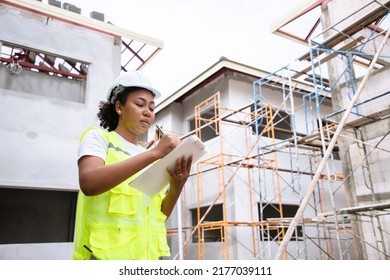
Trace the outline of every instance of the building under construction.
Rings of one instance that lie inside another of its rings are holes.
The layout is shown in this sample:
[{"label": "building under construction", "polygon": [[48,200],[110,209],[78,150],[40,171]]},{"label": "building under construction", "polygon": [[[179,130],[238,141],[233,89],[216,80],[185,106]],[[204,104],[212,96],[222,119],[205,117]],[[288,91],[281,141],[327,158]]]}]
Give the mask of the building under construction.
[{"label": "building under construction", "polygon": [[[172,247],[177,250],[174,258],[197,259],[389,259],[389,186],[386,163],[389,159],[389,85],[389,7],[390,1],[354,1],[307,1],[274,26],[273,32],[308,45],[307,53],[275,72],[263,72],[223,58],[158,106],[157,122],[169,131],[190,131],[197,134],[209,146],[209,153],[198,163],[183,197],[178,222],[172,222],[171,233]],[[294,35],[292,25],[305,17],[312,18],[317,15],[305,36]]]},{"label": "building under construction", "polygon": [[[173,214],[167,222],[172,259],[200,259],[243,260],[294,259],[323,260],[366,259],[385,260],[390,256],[390,168],[386,164],[390,159],[390,114],[389,21],[390,1],[307,0],[274,25],[272,32],[307,45],[307,52],[276,71],[257,69],[223,57],[156,107],[156,122],[167,133],[174,133],[183,138],[194,133],[207,145],[208,153],[194,165],[191,175]],[[0,259],[69,258],[72,250],[75,204],[78,189],[76,163],[77,140],[84,128],[94,123],[95,108],[105,92],[98,96],[90,94],[108,86],[107,77],[115,77],[120,67],[142,68],[162,47],[162,42],[92,19],[87,19],[79,15],[75,6],[55,7],[35,1],[0,0],[0,22],[14,23],[11,30],[0,30],[0,100],[7,105],[2,111],[3,119],[13,119],[0,125],[5,150],[1,152],[2,158],[11,158],[9,162],[3,161],[0,171],[0,210],[5,229],[0,234]],[[51,34],[53,38],[66,38],[69,43],[81,40],[83,46],[73,51],[52,39],[42,39],[39,45],[22,32],[30,24]],[[304,18],[308,29],[305,35],[294,31]],[[98,41],[100,46],[94,52],[86,47]],[[41,209],[56,206],[55,216]],[[42,222],[46,235],[32,226]],[[157,133],[151,128],[145,141],[151,140]],[[51,96],[50,87],[56,87],[59,96]],[[98,67],[107,61],[113,61],[111,67]],[[20,204],[30,207],[19,212]],[[45,215],[41,220],[32,220],[38,215]],[[25,109],[15,115],[17,107]],[[94,17],[103,15],[94,11]]]}]

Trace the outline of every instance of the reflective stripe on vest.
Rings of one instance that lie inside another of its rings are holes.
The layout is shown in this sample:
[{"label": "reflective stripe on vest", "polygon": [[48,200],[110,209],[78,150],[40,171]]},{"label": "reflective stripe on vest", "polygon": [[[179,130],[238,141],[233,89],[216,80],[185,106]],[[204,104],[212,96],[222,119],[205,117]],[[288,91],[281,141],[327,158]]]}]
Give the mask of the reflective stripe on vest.
[{"label": "reflective stripe on vest", "polygon": [[[125,259],[157,259],[161,256],[170,256],[169,249],[167,242],[165,223],[166,217],[161,211],[161,205],[165,190],[153,197],[148,197],[148,205],[146,201],[146,195],[128,185],[131,177],[109,191],[96,196],[86,196],[81,192],[79,192],[76,220],[75,248],[74,259],[90,259],[92,253],[98,259],[112,259],[116,260]],[[115,132],[107,132],[97,128],[90,128],[81,136],[81,140],[89,129],[97,129],[106,139],[108,147],[105,165],[113,164],[128,159],[131,155],[127,151],[122,142],[117,136]]]}]

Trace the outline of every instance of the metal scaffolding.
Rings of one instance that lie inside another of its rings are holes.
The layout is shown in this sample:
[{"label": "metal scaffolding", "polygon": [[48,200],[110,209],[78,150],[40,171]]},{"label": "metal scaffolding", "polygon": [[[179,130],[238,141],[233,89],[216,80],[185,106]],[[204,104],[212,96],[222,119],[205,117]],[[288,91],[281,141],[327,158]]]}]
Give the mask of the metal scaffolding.
[{"label": "metal scaffolding", "polygon": [[[379,71],[389,66],[389,56],[381,53],[383,45],[388,41],[389,31],[382,30],[378,21],[388,16],[390,2],[372,1],[347,18],[351,18],[369,6],[373,11],[353,20],[352,26],[340,30],[341,21],[327,28],[318,38],[328,33],[325,40],[317,42],[315,37],[309,41],[309,52],[299,59],[308,63],[302,70],[296,70],[289,65],[253,83],[253,103],[238,109],[223,107],[219,92],[195,107],[195,133],[201,138],[204,127],[211,128],[218,138],[213,144],[217,151],[210,157],[198,162],[196,172],[197,206],[196,225],[187,228],[183,249],[196,234],[199,259],[208,259],[206,236],[208,231],[219,231],[220,259],[236,258],[237,254],[233,247],[241,247],[250,252],[250,259],[389,259],[390,229],[389,200],[380,196],[372,174],[370,156],[376,151],[390,153],[388,136],[390,131],[385,131],[379,140],[367,140],[361,129],[373,122],[386,120],[390,116],[389,109],[369,115],[364,114],[364,106],[388,97],[388,91],[363,99],[359,97],[365,82],[373,71]],[[355,192],[358,187],[354,182],[360,177],[371,198],[364,203],[349,200],[351,189]],[[239,199],[233,192],[245,196],[247,209],[241,209],[250,214],[244,219],[234,218],[231,208]],[[357,160],[344,159],[347,140],[352,142],[357,152]],[[222,217],[217,221],[206,220],[214,205],[221,205]],[[271,89],[278,92],[282,100],[279,105],[268,103],[267,92]],[[232,134],[240,135],[246,151],[237,151],[230,138]],[[241,240],[235,228],[248,228],[251,232],[246,237],[247,244]],[[322,112],[323,105],[330,103],[332,99],[343,100],[339,104],[333,103],[333,112]],[[368,69],[363,77],[357,78],[355,65],[367,65]],[[312,93],[295,86],[296,81],[304,82],[313,88]],[[343,163],[350,162],[349,173],[340,165],[339,155]],[[208,176],[212,172],[216,183],[210,184]],[[365,49],[373,44],[375,53],[369,53]],[[338,68],[337,76],[331,72],[335,64]],[[214,112],[205,117],[204,110]],[[382,45],[378,47],[379,38],[383,38]],[[209,207],[202,212],[205,201]],[[300,207],[291,207],[291,201]],[[348,115],[353,115],[354,119],[348,119]],[[365,25],[354,26],[357,22]]]}]

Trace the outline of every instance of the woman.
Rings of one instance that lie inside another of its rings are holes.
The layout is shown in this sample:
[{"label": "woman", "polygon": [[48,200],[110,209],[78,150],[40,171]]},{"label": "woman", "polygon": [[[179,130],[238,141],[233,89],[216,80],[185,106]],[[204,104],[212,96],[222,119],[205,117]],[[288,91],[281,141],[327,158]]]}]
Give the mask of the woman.
[{"label": "woman", "polygon": [[179,144],[179,139],[170,135],[164,135],[153,149],[147,150],[138,145],[138,136],[146,132],[154,120],[155,99],[161,94],[153,88],[149,80],[142,72],[134,71],[120,74],[107,94],[107,102],[101,102],[98,115],[100,121],[100,125],[109,131],[96,128],[87,129],[81,137],[78,162],[80,190],[77,209],[74,259],[158,259],[162,256],[170,256],[169,249],[167,244],[165,222],[170,215],[188,178],[193,158],[177,158],[176,170],[167,170],[171,177],[169,188],[165,189],[155,196],[151,197],[127,185],[142,169],[165,156]]}]

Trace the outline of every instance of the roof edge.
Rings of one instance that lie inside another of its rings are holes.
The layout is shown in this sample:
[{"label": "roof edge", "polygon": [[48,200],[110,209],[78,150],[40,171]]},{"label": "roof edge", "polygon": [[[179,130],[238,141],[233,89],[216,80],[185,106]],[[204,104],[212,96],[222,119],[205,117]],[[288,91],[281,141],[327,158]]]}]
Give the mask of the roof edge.
[{"label": "roof edge", "polygon": [[96,31],[116,36],[134,39],[144,43],[152,45],[158,48],[163,48],[163,41],[122,28],[114,25],[90,18],[84,16],[80,14],[74,13],[39,1],[23,0],[0,0],[0,3],[8,4],[9,5],[31,11],[57,19],[63,21],[71,23],[76,25],[83,26]]},{"label": "roof edge", "polygon": [[[171,95],[156,106],[155,113],[157,113],[178,99],[213,75],[225,68],[234,71],[239,72],[256,77],[259,79],[272,75],[272,73],[240,63],[230,60],[225,57],[221,57],[218,61],[211,66],[193,79]],[[312,91],[313,87],[298,81],[294,81],[295,87],[301,88],[307,91]],[[270,77],[269,80],[279,81],[279,78]]]},{"label": "roof edge", "polygon": [[324,0],[307,0],[299,4],[278,20],[272,23],[271,28],[271,32],[274,33],[284,26],[303,14],[304,13],[321,4]]},{"label": "roof edge", "polygon": [[183,86],[171,95],[157,105],[155,112],[157,113],[182,96],[186,93],[194,88],[202,82],[208,78],[222,69],[225,68],[236,71],[245,73],[256,77],[260,77],[265,76],[271,74],[268,72],[230,60],[225,57],[221,57],[218,61],[197,76],[189,82]]}]

